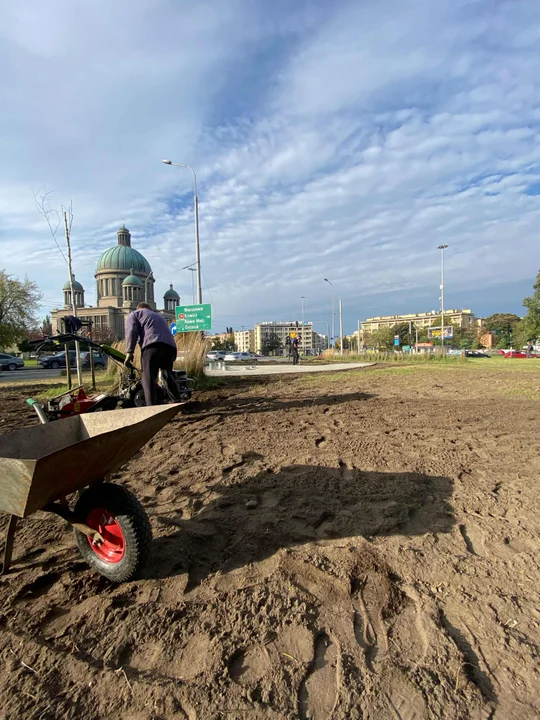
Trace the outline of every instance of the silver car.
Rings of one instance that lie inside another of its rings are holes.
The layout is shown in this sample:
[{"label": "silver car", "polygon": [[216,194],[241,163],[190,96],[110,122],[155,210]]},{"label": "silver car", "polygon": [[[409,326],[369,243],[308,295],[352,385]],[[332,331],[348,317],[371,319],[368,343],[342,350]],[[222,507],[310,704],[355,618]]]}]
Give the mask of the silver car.
[{"label": "silver car", "polygon": [[14,371],[20,369],[24,367],[24,359],[20,358],[3,353],[0,353],[0,370],[7,370]]}]

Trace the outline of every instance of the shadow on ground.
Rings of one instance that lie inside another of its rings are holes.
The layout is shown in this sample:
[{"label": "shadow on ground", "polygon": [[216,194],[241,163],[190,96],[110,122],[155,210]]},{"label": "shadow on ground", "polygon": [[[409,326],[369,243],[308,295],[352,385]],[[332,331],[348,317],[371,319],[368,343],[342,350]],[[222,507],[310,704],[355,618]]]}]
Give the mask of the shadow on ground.
[{"label": "shadow on ground", "polygon": [[216,571],[227,572],[269,557],[280,549],[325,539],[338,538],[372,537],[397,534],[410,535],[450,532],[455,522],[451,504],[453,483],[449,478],[410,473],[363,472],[356,469],[300,465],[283,467],[279,473],[265,472],[235,484],[225,477],[210,489],[217,497],[205,505],[199,493],[188,492],[189,518],[181,509],[161,513],[158,505],[154,517],[160,525],[171,528],[171,533],[156,539],[153,544],[153,560],[146,576],[161,578],[189,571],[191,588]]},{"label": "shadow on ground", "polygon": [[304,397],[282,400],[274,396],[250,396],[246,398],[228,398],[220,401],[213,400],[198,402],[194,401],[185,407],[184,415],[195,414],[211,410],[220,415],[229,416],[248,413],[278,412],[296,409],[307,409],[317,407],[330,407],[344,403],[369,400],[377,396],[369,393],[354,392],[345,394],[331,394],[309,398]]}]

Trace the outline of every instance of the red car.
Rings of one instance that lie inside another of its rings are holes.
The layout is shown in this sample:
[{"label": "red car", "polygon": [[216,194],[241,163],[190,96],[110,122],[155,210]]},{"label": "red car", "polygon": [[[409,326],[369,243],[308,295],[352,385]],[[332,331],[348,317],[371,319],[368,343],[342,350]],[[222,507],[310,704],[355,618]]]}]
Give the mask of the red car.
[{"label": "red car", "polygon": [[527,359],[528,358],[539,358],[540,356],[539,354],[535,353],[528,354],[524,351],[510,351],[505,353],[505,358]]}]

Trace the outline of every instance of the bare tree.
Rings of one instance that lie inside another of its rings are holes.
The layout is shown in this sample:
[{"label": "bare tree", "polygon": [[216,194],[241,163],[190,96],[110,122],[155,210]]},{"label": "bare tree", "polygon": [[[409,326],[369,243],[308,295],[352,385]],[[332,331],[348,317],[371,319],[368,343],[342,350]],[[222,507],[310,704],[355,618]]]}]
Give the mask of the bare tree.
[{"label": "bare tree", "polygon": [[[74,316],[77,317],[77,311],[74,287],[74,276],[72,267],[71,246],[71,231],[73,219],[72,200],[66,208],[63,204],[60,211],[52,206],[51,201],[52,190],[48,192],[41,190],[34,194],[34,199],[39,212],[42,214],[46,221],[53,239],[57,247],[68,266],[69,279],[71,295],[72,311]],[[57,235],[63,219],[67,256],[63,252],[58,242]],[[82,385],[82,375],[80,359],[80,350],[79,343],[76,341],[76,355],[78,383]]]}]

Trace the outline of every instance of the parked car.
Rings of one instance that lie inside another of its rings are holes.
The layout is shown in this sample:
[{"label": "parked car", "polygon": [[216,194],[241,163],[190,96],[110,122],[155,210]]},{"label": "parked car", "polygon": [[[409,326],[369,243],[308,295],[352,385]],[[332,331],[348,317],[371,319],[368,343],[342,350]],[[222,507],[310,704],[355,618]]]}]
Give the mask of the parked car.
[{"label": "parked car", "polygon": [[249,352],[236,352],[232,353],[227,353],[224,358],[225,361],[245,361],[254,362],[258,360],[258,356],[253,353]]},{"label": "parked car", "polygon": [[0,353],[0,370],[7,370],[14,371],[20,369],[24,367],[24,363],[23,359],[3,353]]},{"label": "parked car", "polygon": [[216,361],[223,360],[226,354],[225,351],[211,350],[213,351],[208,352],[207,355],[207,359],[210,361]]},{"label": "parked car", "polygon": [[[102,369],[106,367],[107,363],[106,358],[102,354],[98,352],[94,352],[94,369]],[[82,352],[81,353],[82,368],[86,369],[90,368],[90,351]],[[72,365],[76,365],[75,359]]]},{"label": "parked car", "polygon": [[527,359],[528,358],[539,358],[540,355],[536,353],[526,354],[528,353],[524,351],[520,351],[515,350],[505,353],[505,358]]},{"label": "parked car", "polygon": [[491,356],[486,353],[482,351],[478,350],[465,350],[465,357],[484,358],[488,358]]},{"label": "parked car", "polygon": [[[65,352],[61,352],[54,355],[48,356],[43,356],[39,358],[38,363],[43,369],[51,369],[66,368],[66,357]],[[80,353],[81,359],[81,367],[84,369],[90,369],[90,351],[83,351]],[[98,369],[106,367],[106,360],[104,356],[95,352],[94,355],[94,367]],[[75,369],[76,366],[76,350],[69,350],[70,366]]]},{"label": "parked car", "polygon": [[[42,369],[51,369],[66,368],[66,361],[65,352],[61,352],[54,355],[48,356],[47,355],[39,357],[38,364]],[[75,366],[75,351],[70,351],[70,365]]]}]

